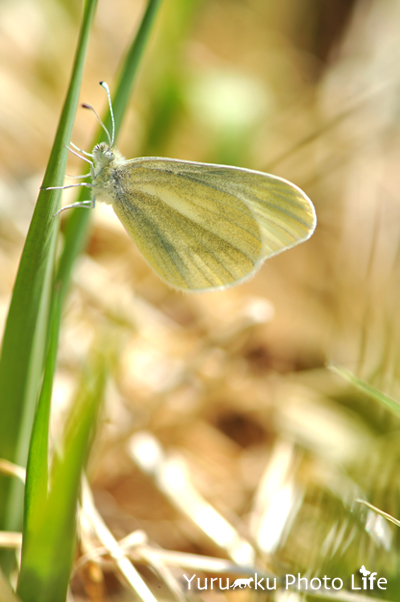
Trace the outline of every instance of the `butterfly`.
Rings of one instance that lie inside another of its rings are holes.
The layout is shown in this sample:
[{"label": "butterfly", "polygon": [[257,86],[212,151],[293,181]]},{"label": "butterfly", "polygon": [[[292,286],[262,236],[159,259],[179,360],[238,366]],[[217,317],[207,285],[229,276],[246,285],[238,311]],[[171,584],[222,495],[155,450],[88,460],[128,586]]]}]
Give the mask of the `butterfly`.
[{"label": "butterfly", "polygon": [[91,181],[79,184],[92,188],[92,200],[66,206],[59,211],[76,206],[94,208],[96,201],[112,205],[114,211],[148,263],[160,277],[173,287],[187,291],[200,291],[222,289],[244,282],[255,274],[265,260],[306,240],[312,235],[316,225],[316,215],[312,202],[302,190],[285,179],[258,171],[229,166],[155,157],[148,157],[126,160],[114,146],[115,127],[109,88],[105,82],[99,82],[107,92],[112,124],[112,135],[107,130],[91,105],[82,105],[92,110],[107,134],[109,140],[95,145],[89,161]]}]

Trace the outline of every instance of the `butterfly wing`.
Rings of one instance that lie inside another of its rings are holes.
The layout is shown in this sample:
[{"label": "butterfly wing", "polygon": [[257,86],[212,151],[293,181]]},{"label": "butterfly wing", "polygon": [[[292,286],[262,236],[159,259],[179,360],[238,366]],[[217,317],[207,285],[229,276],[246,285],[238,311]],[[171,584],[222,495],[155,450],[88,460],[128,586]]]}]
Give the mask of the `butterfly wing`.
[{"label": "butterfly wing", "polygon": [[114,188],[113,209],[148,262],[159,275],[171,285],[186,290],[200,290],[222,288],[243,281],[252,275],[266,258],[293,246],[310,236],[315,226],[315,214],[312,204],[302,191],[285,180],[245,169],[159,158],[142,158],[125,162],[113,170]]},{"label": "butterfly wing", "polygon": [[202,177],[203,182],[214,188],[222,186],[225,191],[233,195],[247,205],[252,212],[260,228],[262,235],[262,261],[272,256],[290,248],[308,239],[312,234],[316,226],[316,216],[314,207],[311,201],[302,190],[290,182],[282,178],[261,172],[227,166],[209,165],[210,169],[205,171]]}]

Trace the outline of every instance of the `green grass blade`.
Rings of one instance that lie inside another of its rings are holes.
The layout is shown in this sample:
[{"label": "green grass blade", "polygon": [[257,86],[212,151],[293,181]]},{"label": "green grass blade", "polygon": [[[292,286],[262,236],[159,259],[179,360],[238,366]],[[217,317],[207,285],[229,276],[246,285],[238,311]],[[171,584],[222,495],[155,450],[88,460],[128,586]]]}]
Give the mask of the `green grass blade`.
[{"label": "green grass blade", "polygon": [[[116,129],[116,135],[121,127],[122,122],[129,100],[137,71],[141,59],[152,27],[158,10],[161,4],[161,0],[149,0],[148,4],[137,33],[133,42],[127,54],[118,82],[116,93],[113,99],[113,106]],[[110,117],[108,116],[105,122],[107,127],[110,128]]]},{"label": "green grass blade", "polygon": [[[45,500],[40,494],[34,501],[32,495],[33,509],[28,515],[29,525],[23,544],[22,562],[17,592],[23,602],[65,602],[76,545],[76,516],[81,474],[86,462],[95,428],[98,411],[103,396],[106,376],[105,357],[98,357],[79,387],[78,397],[75,401],[67,425],[62,446],[62,453],[54,458],[50,476],[50,488]],[[44,502],[39,505],[40,497]]]},{"label": "green grass blade", "polygon": [[[25,517],[22,561],[18,593],[25,602],[60,600],[64,599],[70,573],[75,541],[75,516],[80,472],[88,449],[89,431],[93,421],[93,413],[104,383],[95,387],[97,394],[89,396],[92,401],[89,405],[89,417],[86,421],[81,415],[71,432],[76,437],[78,426],[80,430],[79,443],[75,438],[70,452],[64,461],[56,462],[52,474],[52,486],[47,502],[47,440],[52,382],[55,364],[61,308],[73,262],[80,250],[85,236],[85,229],[89,214],[76,209],[72,214],[65,239],[64,251],[59,267],[52,303],[52,325],[53,329],[43,385],[31,443],[27,475]],[[122,99],[116,103],[125,110],[132,82],[160,0],[151,0],[143,19],[142,24],[132,46],[123,70],[125,77],[121,84]],[[104,367],[98,373],[104,375]],[[50,534],[48,527],[52,524]],[[56,562],[57,570],[53,570]],[[63,551],[60,558],[61,547]]]},{"label": "green grass blade", "polygon": [[[36,403],[42,378],[44,358],[48,339],[48,321],[58,223],[53,217],[60,204],[60,191],[42,191],[39,195],[21,258],[6,324],[2,346],[0,368],[0,456],[19,464],[25,466]],[[97,0],[87,0],[70,84],[44,180],[43,186],[63,184],[68,152],[65,147],[70,140],[78,100],[89,33]],[[21,524],[22,489],[6,478],[0,477],[0,528],[15,530]]]},{"label": "green grass blade", "polygon": [[50,344],[46,362],[44,376],[31,438],[26,477],[24,515],[23,542],[22,555],[24,559],[25,544],[29,541],[31,533],[37,531],[37,516],[40,516],[47,499],[48,487],[49,428],[53,380],[56,366],[61,310],[61,296],[59,292],[55,297],[55,302],[53,306],[53,316],[51,322]]},{"label": "green grass blade", "polygon": [[378,389],[370,385],[365,381],[356,376],[348,370],[340,366],[335,365],[331,365],[330,369],[337,374],[349,382],[360,391],[382,404],[387,409],[400,417],[400,403],[396,400],[388,396]]}]

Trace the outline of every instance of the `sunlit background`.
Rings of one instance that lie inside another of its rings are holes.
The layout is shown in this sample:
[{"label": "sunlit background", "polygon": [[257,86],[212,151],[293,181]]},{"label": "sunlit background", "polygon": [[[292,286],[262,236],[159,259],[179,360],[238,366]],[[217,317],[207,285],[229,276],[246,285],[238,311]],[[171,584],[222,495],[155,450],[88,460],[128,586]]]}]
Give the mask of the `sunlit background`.
[{"label": "sunlit background", "polygon": [[[400,519],[399,478],[399,421],[371,399],[358,393],[329,369],[330,362],[342,365],[396,399],[400,397],[399,351],[400,117],[400,3],[391,0],[164,0],[140,72],[118,146],[126,157],[149,155],[231,164],[274,173],[300,186],[314,202],[319,223],[311,240],[267,262],[250,282],[224,292],[189,295],[172,290],[152,272],[109,207],[97,205],[86,249],[76,267],[65,310],[54,395],[53,436],[57,439],[68,404],[73,400],[82,373],[93,349],[101,347],[110,356],[106,403],[89,468],[96,506],[117,540],[141,529],[151,543],[167,550],[205,555],[253,564],[280,576],[286,572],[347,578],[363,564],[387,578],[395,593],[399,566],[398,529],[354,500],[362,498]],[[68,82],[81,14],[81,2],[62,0],[4,0],[0,6],[0,326],[3,327],[21,251],[52,144]],[[140,0],[100,0],[80,98],[103,113],[107,100],[98,82],[106,79],[112,91],[121,59],[146,7]],[[77,568],[72,589],[75,600],[122,600],[126,590],[112,564],[86,563]],[[78,108],[72,142],[88,151],[97,126],[93,114]],[[148,567],[152,565],[138,551],[136,559],[157,597],[171,597]],[[203,599],[246,597],[247,592],[202,592]],[[172,568],[178,584],[182,574],[211,575],[199,564],[197,569]],[[83,527],[80,554],[90,551],[91,542]],[[84,168],[71,156],[67,173],[78,174]]]}]

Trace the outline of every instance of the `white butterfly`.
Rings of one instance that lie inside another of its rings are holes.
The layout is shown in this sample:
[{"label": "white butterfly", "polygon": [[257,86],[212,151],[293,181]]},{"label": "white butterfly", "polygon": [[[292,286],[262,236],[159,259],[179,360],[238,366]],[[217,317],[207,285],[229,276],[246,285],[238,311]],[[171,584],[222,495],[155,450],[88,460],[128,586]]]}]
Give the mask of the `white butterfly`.
[{"label": "white butterfly", "polygon": [[92,200],[63,207],[61,211],[73,206],[94,207],[96,201],[111,204],[116,214],[152,268],[170,285],[188,291],[220,289],[241,283],[254,275],[264,260],[309,239],[316,227],[316,216],[312,202],[300,188],[282,178],[252,170],[221,165],[191,162],[165,158],[149,157],[126,160],[113,145],[115,127],[109,88],[105,82],[100,82],[107,92],[113,129],[111,137],[92,107],[83,105],[93,111],[108,135],[109,144],[103,142],[95,146],[89,162],[92,182],[79,184],[92,188]]}]

